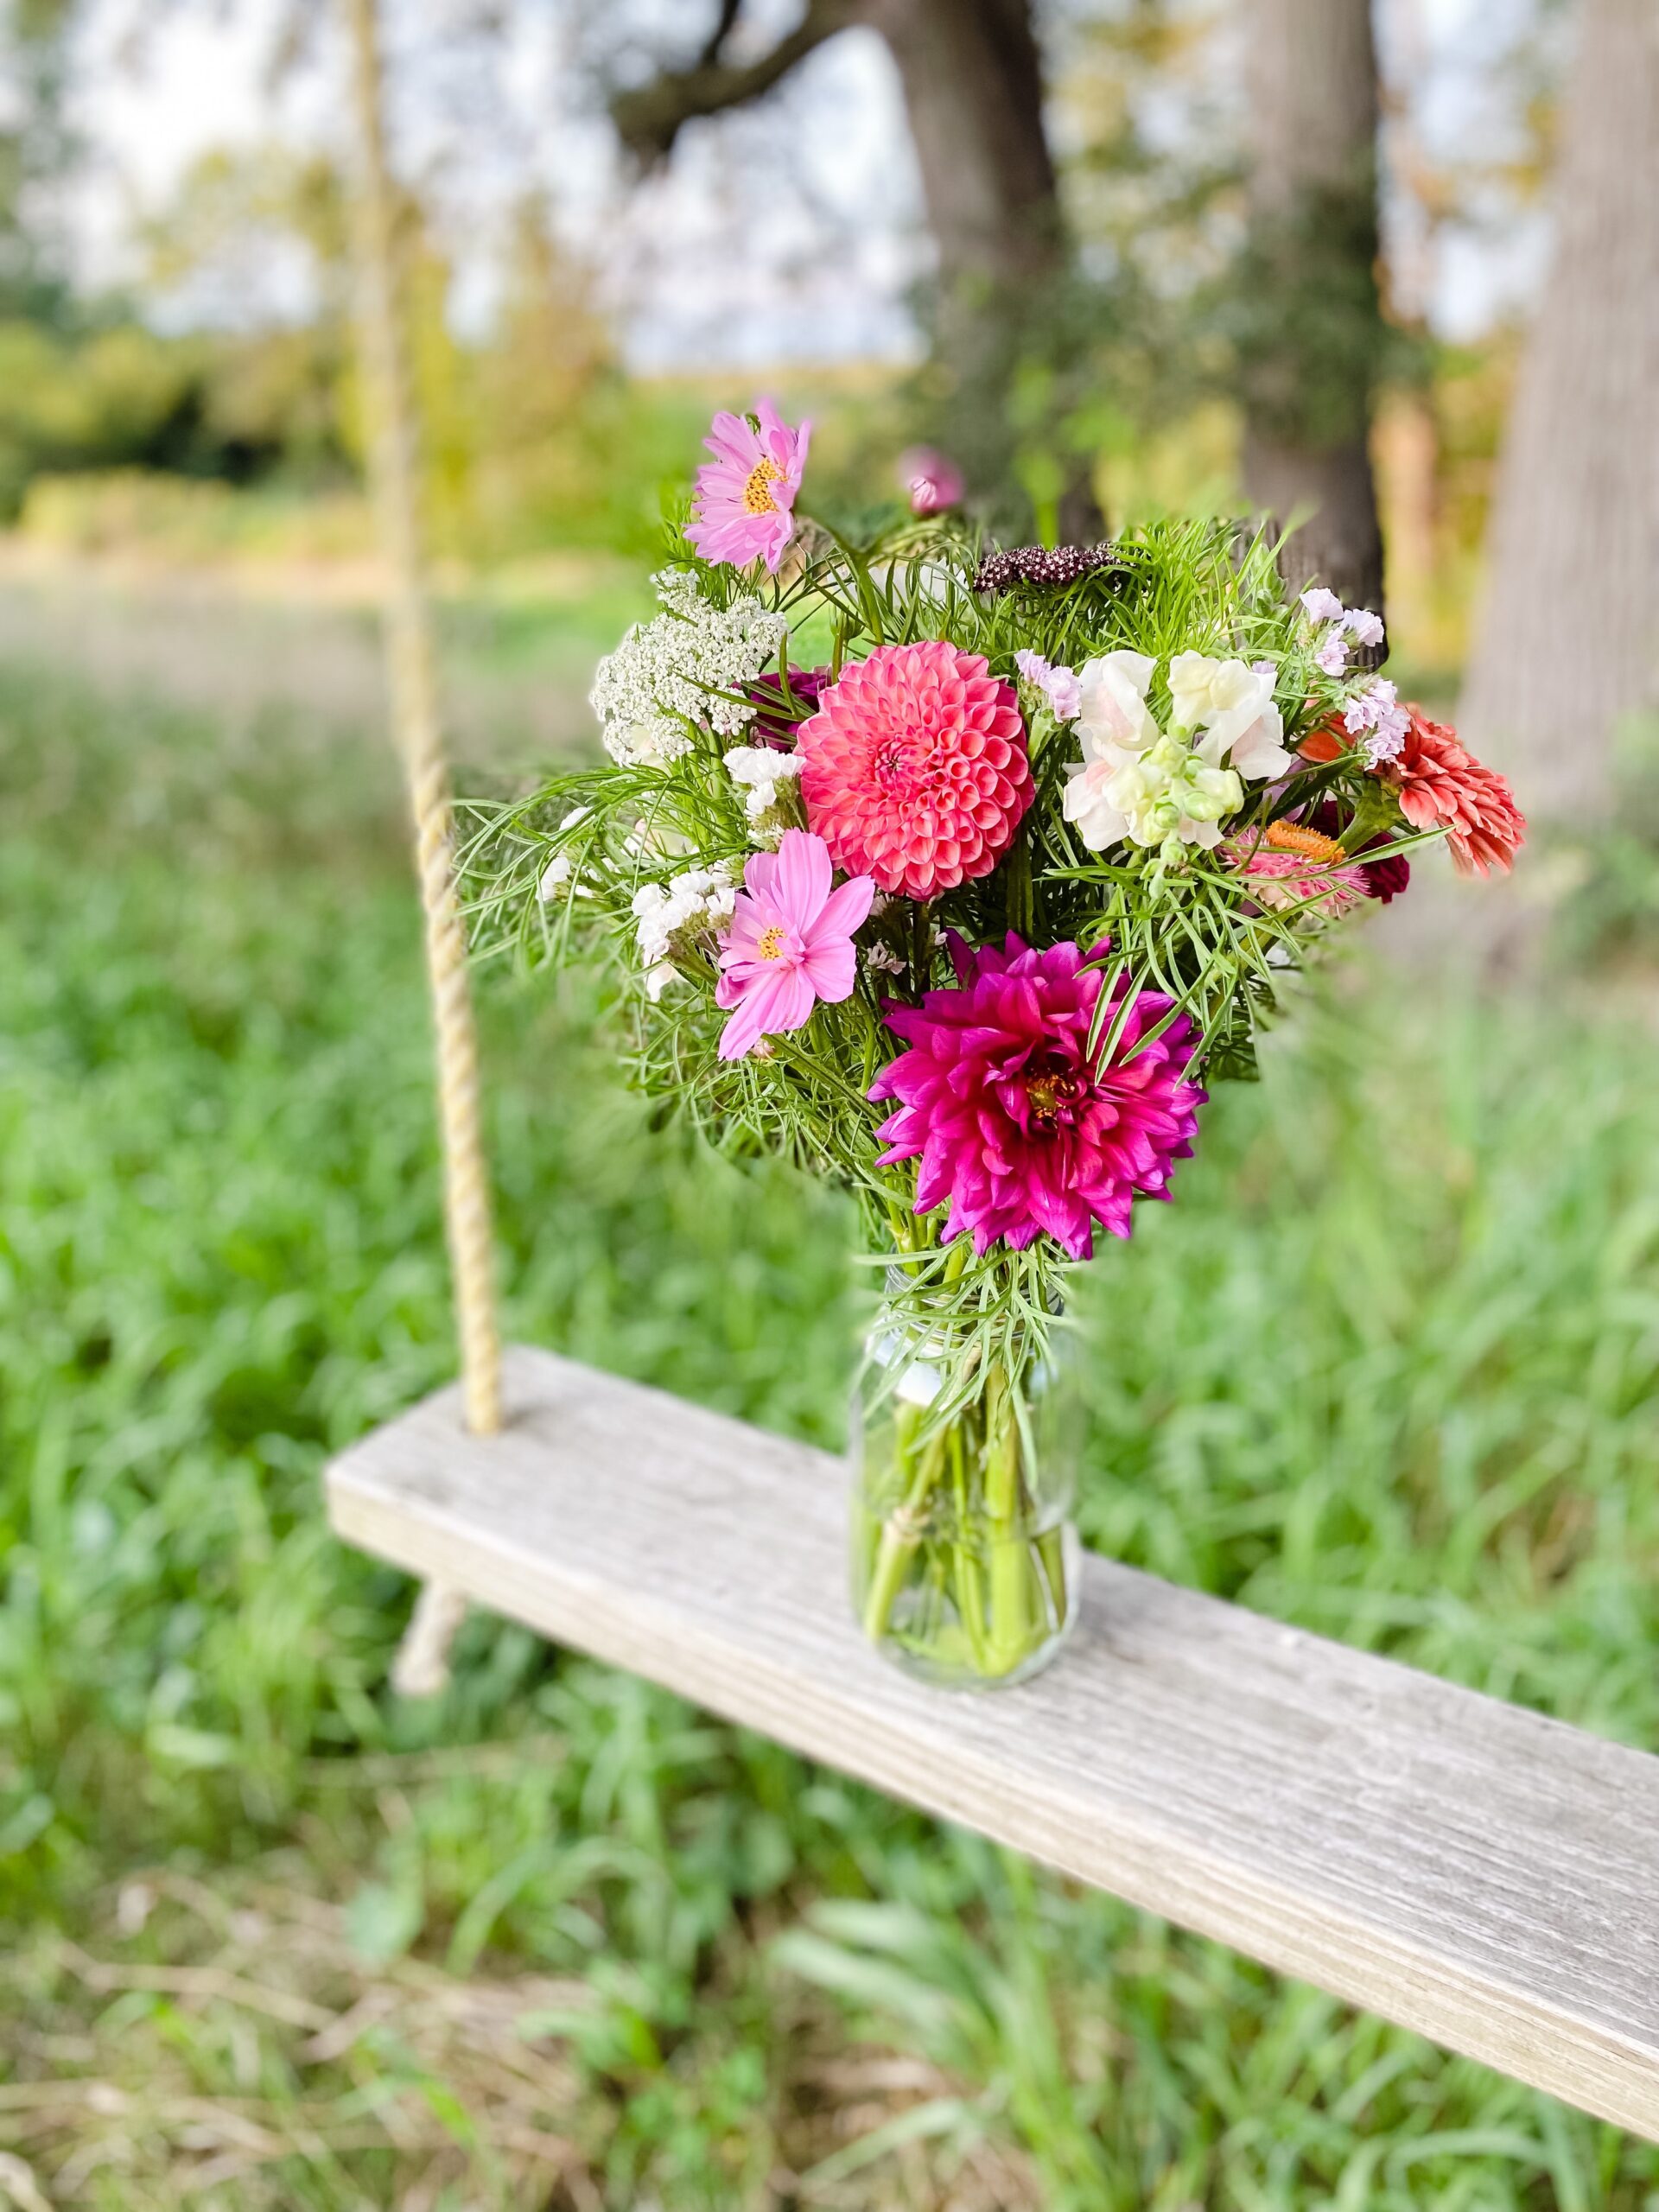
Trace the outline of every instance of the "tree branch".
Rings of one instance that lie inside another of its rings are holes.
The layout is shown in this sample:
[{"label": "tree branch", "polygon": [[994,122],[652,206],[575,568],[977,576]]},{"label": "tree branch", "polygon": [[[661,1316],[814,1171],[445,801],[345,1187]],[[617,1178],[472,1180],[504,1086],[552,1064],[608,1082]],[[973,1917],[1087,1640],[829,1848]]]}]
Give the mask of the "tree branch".
[{"label": "tree branch", "polygon": [[741,0],[723,0],[719,25],[696,63],[686,69],[664,72],[644,85],[619,91],[610,102],[611,117],[626,147],[648,168],[666,159],[683,124],[747,103],[767,92],[816,48],[859,18],[860,0],[810,0],[801,24],[758,60],[744,65],[722,65],[716,57],[738,16]]},{"label": "tree branch", "polygon": [[721,48],[735,24],[741,10],[742,0],[721,0],[719,18],[700,54],[698,66],[705,68],[717,65]]}]

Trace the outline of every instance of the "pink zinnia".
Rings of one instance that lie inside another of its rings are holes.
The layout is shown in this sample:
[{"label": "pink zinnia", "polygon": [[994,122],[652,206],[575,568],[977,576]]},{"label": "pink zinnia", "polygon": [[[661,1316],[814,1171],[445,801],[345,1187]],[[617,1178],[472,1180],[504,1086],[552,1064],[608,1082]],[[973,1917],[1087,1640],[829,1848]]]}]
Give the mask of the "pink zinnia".
[{"label": "pink zinnia", "polygon": [[987,660],[941,640],[875,648],[865,660],[848,667],[797,734],[808,823],[823,837],[836,864],[847,871],[869,874],[883,891],[924,899],[990,873],[1009,845],[1033,794],[1024,729],[1013,686],[989,675]]},{"label": "pink zinnia", "polygon": [[852,936],[868,914],[876,886],[867,877],[855,877],[833,891],[830,858],[822,838],[792,829],[785,833],[776,854],[763,851],[748,859],[721,961],[716,1003],[735,1012],[721,1035],[719,1056],[728,1060],[746,1055],[763,1035],[786,1033],[804,1026],[817,1001],[838,1002],[851,995],[857,963]]},{"label": "pink zinnia", "polygon": [[757,400],[753,420],[728,412],[715,414],[705,446],[716,458],[698,468],[693,518],[686,528],[686,537],[709,562],[745,567],[760,559],[775,574],[793,531],[792,505],[800,485],[810,441],[810,422],[791,431],[769,400]]},{"label": "pink zinnia", "polygon": [[1253,898],[1264,908],[1283,910],[1299,906],[1309,913],[1332,918],[1355,906],[1370,893],[1365,873],[1337,840],[1303,824],[1281,821],[1269,825],[1262,835],[1235,840],[1225,848],[1226,856],[1236,871],[1249,879]]},{"label": "pink zinnia", "polygon": [[898,466],[899,479],[908,496],[913,514],[925,517],[957,506],[964,497],[965,485],[962,472],[949,458],[931,447],[912,448],[901,455]]},{"label": "pink zinnia", "polygon": [[1184,1014],[1137,1053],[1136,1045],[1173,1002],[1158,992],[1141,991],[1106,1066],[1091,1063],[1088,1036],[1103,980],[1073,942],[1037,951],[1010,933],[1003,948],[972,952],[952,937],[958,988],[928,993],[921,1009],[893,1007],[886,1018],[910,1047],[882,1070],[868,1096],[902,1102],[878,1132],[888,1145],[883,1165],[920,1156],[915,1211],[921,1215],[948,1201],[944,1239],[969,1232],[980,1254],[1000,1238],[1017,1250],[1046,1232],[1077,1260],[1091,1255],[1094,1223],[1127,1238],[1135,1196],[1166,1197],[1174,1160],[1189,1156],[1204,1090],[1185,1080],[1192,1048],[1190,1023]]}]

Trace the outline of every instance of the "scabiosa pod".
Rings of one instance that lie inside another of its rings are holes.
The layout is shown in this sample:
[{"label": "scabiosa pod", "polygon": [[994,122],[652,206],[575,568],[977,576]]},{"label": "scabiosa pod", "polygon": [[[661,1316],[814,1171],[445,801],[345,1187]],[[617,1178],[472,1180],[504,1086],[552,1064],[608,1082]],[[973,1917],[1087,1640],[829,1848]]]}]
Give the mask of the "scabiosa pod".
[{"label": "scabiosa pod", "polygon": [[1192,1032],[1184,1014],[1145,1042],[1173,1002],[1159,992],[1139,992],[1103,1066],[1090,1056],[1088,1040],[1103,982],[1100,969],[1071,941],[1037,950],[1010,932],[1002,946],[970,952],[958,936],[951,940],[957,987],[928,993],[920,1008],[889,1007],[887,1021],[910,1047],[879,1074],[869,1096],[900,1102],[878,1133],[887,1144],[882,1164],[919,1159],[915,1209],[919,1215],[948,1205],[943,1238],[968,1235],[982,1255],[999,1240],[1018,1251],[1046,1233],[1075,1260],[1091,1255],[1095,1225],[1127,1238],[1135,1197],[1166,1197],[1175,1160],[1189,1156],[1204,1091],[1187,1079]]},{"label": "scabiosa pod", "polygon": [[1114,582],[1128,575],[1128,565],[1119,548],[1106,542],[1086,547],[1069,546],[1052,548],[1027,546],[988,553],[980,563],[971,583],[976,593],[995,597],[1025,589],[1042,591],[1064,588],[1095,575]]}]

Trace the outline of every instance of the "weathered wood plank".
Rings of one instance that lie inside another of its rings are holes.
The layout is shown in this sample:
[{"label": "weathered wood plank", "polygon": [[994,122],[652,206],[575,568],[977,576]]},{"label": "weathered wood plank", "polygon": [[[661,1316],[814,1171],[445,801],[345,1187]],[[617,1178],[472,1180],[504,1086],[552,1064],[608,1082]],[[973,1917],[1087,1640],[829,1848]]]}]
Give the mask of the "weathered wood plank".
[{"label": "weathered wood plank", "polygon": [[544,1353],[519,1351],[508,1361],[506,1430],[488,1440],[464,1434],[457,1392],[442,1392],[344,1454],[327,1476],[332,1516],[341,1536],[413,1571],[457,1584],[482,1605],[675,1690],[930,1811],[951,1818],[1643,2134],[1659,2140],[1659,1760],[1098,1559],[1087,1563],[1081,1627],[1061,1662],[1037,1683],[981,1697],[930,1693],[880,1663],[853,1630],[843,1593],[842,1475],[826,1455]]}]

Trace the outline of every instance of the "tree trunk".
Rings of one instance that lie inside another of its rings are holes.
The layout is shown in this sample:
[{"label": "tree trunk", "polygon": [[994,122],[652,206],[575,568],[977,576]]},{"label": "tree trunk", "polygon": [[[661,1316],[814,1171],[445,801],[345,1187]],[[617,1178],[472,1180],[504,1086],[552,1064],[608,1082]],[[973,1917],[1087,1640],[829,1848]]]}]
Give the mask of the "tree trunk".
[{"label": "tree trunk", "polygon": [[[1064,374],[1066,317],[1058,311],[1066,261],[1054,170],[1044,129],[1042,69],[1030,0],[809,0],[804,16],[770,52],[741,66],[720,59],[742,8],[723,4],[712,37],[693,65],[617,92],[611,111],[625,141],[647,162],[665,158],[684,123],[763,96],[818,45],[856,22],[875,29],[892,51],[899,71],[938,259],[931,362],[925,378],[931,435],[963,467],[976,504],[1005,524],[1024,505],[1014,478],[1020,438],[1010,405],[1017,370],[1030,357]],[[1097,537],[1102,525],[1081,458],[1062,458],[1058,508],[1062,535]]]},{"label": "tree trunk", "polygon": [[1651,0],[1585,0],[1580,55],[1566,110],[1558,184],[1556,247],[1511,412],[1490,531],[1488,584],[1463,702],[1463,726],[1476,748],[1510,772],[1528,810],[1585,824],[1609,813],[1613,799],[1614,739],[1622,718],[1659,709],[1659,16]]},{"label": "tree trunk", "polygon": [[1242,378],[1245,404],[1244,483],[1250,501],[1281,524],[1306,516],[1284,553],[1286,575],[1298,587],[1316,575],[1351,604],[1382,607],[1382,550],[1368,442],[1372,391],[1383,336],[1376,281],[1377,83],[1369,0],[1248,0],[1250,239],[1240,314]]},{"label": "tree trunk", "polygon": [[[1014,480],[1019,431],[1011,414],[1012,387],[1022,357],[1048,358],[1064,319],[1054,312],[1065,264],[1055,174],[1044,127],[1042,71],[1029,0],[862,0],[861,13],[887,40],[899,70],[938,264],[933,335],[933,414],[939,440],[958,460],[982,504],[1007,522],[1024,506]],[[1063,461],[1058,526],[1064,539],[1098,537],[1103,526],[1084,463]]]}]

